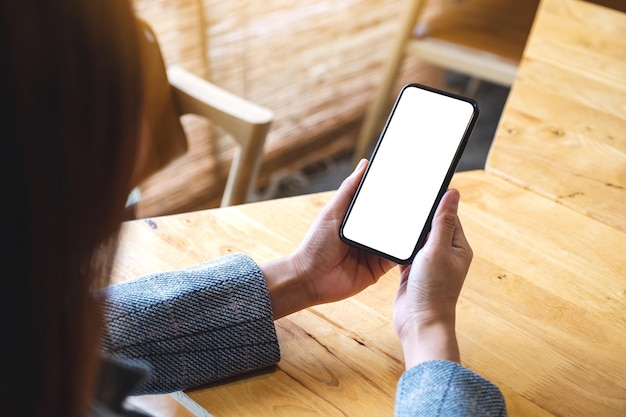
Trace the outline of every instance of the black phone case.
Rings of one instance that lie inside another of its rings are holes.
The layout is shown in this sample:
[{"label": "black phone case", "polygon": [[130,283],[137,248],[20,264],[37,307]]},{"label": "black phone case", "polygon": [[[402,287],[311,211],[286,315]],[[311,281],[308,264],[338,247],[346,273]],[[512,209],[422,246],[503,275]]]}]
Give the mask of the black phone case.
[{"label": "black phone case", "polygon": [[[381,133],[370,157],[368,166],[359,184],[341,224],[339,231],[340,239],[345,243],[357,248],[362,249],[399,264],[403,265],[410,264],[413,260],[418,251],[422,248],[425,243],[427,235],[431,228],[432,220],[441,199],[447,190],[456,169],[466,147],[479,116],[480,110],[477,102],[470,98],[432,87],[416,83],[407,83],[399,92]],[[420,88],[470,103],[474,109],[473,115],[461,140],[436,197],[421,233],[415,245],[415,247],[410,257],[406,259],[400,259],[372,248],[351,240],[344,236],[343,229],[358,196],[362,186],[366,179],[371,166],[375,163],[376,154],[380,145],[384,139],[387,128],[392,118],[404,90],[413,87]]]}]

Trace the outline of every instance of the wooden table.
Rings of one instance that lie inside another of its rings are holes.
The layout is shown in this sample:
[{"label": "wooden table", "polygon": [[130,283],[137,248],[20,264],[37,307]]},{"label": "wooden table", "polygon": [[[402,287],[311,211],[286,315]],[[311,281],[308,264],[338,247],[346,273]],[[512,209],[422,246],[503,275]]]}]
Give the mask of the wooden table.
[{"label": "wooden table", "polygon": [[[463,364],[495,382],[504,391],[510,416],[625,416],[626,408],[626,15],[578,0],[543,0],[519,73],[503,115],[485,171],[457,172],[451,185],[461,190],[460,216],[475,254],[458,307],[458,332]],[[392,308],[399,275],[395,268],[373,287],[350,299],[301,311],[276,322],[283,360],[274,369],[187,392],[188,397],[216,416],[392,416],[397,379],[403,370],[401,349],[391,326]],[[233,252],[246,252],[260,263],[291,252],[333,192],[328,192],[206,211],[130,222],[124,225],[120,253],[113,276],[124,280],[141,274],[186,266]]]},{"label": "wooden table", "polygon": [[626,232],[626,200],[624,192],[626,185],[626,130],[623,123],[626,113],[626,20],[623,13],[582,1],[566,0],[548,0],[543,2],[515,82],[511,89],[487,164],[486,169],[538,193]]}]

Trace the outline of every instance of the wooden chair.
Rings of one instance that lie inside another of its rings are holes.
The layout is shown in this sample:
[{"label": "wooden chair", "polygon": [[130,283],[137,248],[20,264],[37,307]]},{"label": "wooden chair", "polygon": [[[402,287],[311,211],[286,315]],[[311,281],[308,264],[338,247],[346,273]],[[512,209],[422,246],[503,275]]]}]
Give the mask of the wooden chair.
[{"label": "wooden chair", "polygon": [[426,0],[410,0],[384,70],[383,77],[374,98],[367,111],[355,149],[354,160],[369,156],[391,104],[394,95],[392,91],[402,61],[408,56],[414,56],[424,61],[449,70],[467,75],[475,79],[483,80],[507,86],[512,84],[540,0],[465,0],[445,7],[439,12],[425,19]]},{"label": "wooden chair", "polygon": [[[274,116],[273,112],[222,89],[178,66],[166,68],[156,36],[149,24],[140,19],[142,57],[143,61],[145,101],[144,108],[144,134],[149,138],[145,141],[143,151],[146,155],[146,164],[142,169],[137,181],[139,185],[135,200],[130,203],[134,205],[134,213],[140,217],[175,213],[176,207],[164,212],[142,212],[142,186],[153,174],[171,175],[166,170],[177,169],[185,169],[180,167],[173,168],[171,163],[185,153],[187,149],[186,133],[180,118],[188,114],[202,116],[229,133],[237,143],[238,148],[233,157],[221,198],[221,207],[247,202],[250,189],[254,183],[266,136]],[[168,195],[156,196],[151,197],[167,199]]]}]

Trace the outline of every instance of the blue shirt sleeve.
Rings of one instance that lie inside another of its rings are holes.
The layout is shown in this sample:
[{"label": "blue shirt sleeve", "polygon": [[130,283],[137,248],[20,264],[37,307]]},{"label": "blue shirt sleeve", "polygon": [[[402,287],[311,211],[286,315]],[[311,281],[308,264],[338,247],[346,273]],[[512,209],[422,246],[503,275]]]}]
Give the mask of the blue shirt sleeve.
[{"label": "blue shirt sleeve", "polygon": [[457,417],[470,416],[474,417],[481,416],[506,417],[507,413],[504,399],[499,389],[494,384],[472,371],[455,362],[440,360],[434,360],[419,364],[405,372],[399,381],[396,397],[395,417],[415,417],[420,416],[437,417],[452,416]]},{"label": "blue shirt sleeve", "polygon": [[105,354],[122,359],[141,360],[152,370],[147,380],[132,395],[173,392],[217,381],[224,378],[274,365],[280,360],[280,352],[273,319],[268,289],[258,265],[246,255],[234,254],[182,270],[155,274],[107,287],[100,295],[104,307],[105,331],[102,344]]}]

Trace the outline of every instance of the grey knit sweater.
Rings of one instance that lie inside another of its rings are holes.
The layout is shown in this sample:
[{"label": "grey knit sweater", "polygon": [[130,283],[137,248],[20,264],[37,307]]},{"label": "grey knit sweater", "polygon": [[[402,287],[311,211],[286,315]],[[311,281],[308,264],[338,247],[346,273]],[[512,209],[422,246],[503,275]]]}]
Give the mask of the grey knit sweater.
[{"label": "grey knit sweater", "polygon": [[245,255],[229,255],[185,270],[159,273],[109,287],[106,291],[105,314],[108,329],[102,345],[109,355],[146,361],[152,370],[148,378],[135,394],[171,392],[216,381],[231,376],[273,365],[281,359],[265,280],[257,264]]},{"label": "grey knit sweater", "polygon": [[[125,395],[149,394],[179,391],[276,364],[280,359],[280,351],[274,326],[268,290],[258,265],[246,255],[234,254],[183,270],[155,274],[112,286],[98,294],[103,300],[107,331],[103,339],[104,354],[116,362],[137,364],[146,369],[145,376],[131,378],[134,382],[143,379],[136,387],[129,386],[121,394],[114,378],[107,374],[101,383],[102,398],[98,402],[120,402]],[[399,381],[396,402],[396,416],[506,416],[506,410],[503,398],[497,387],[475,373],[453,362],[431,361],[417,366],[406,372]],[[119,404],[107,405],[117,409]]]}]

